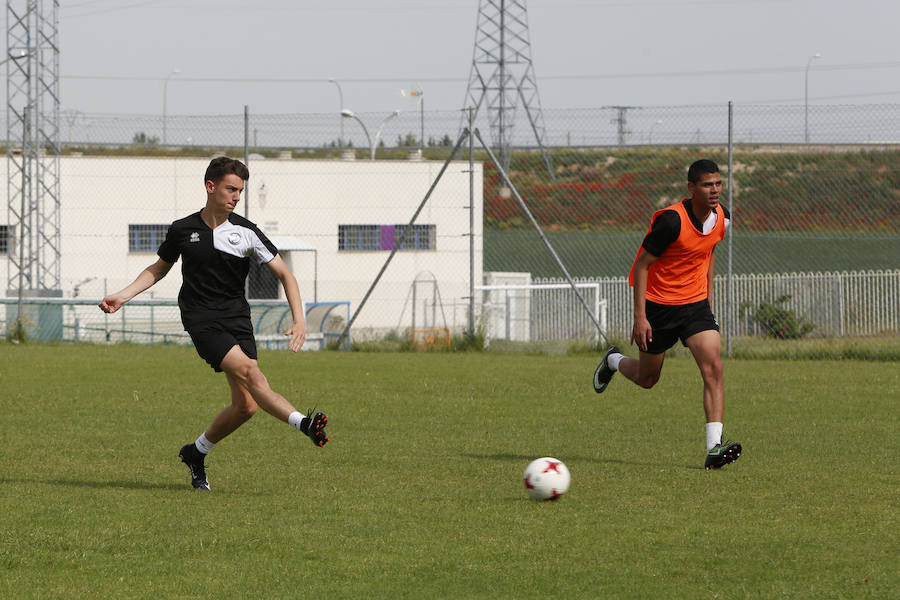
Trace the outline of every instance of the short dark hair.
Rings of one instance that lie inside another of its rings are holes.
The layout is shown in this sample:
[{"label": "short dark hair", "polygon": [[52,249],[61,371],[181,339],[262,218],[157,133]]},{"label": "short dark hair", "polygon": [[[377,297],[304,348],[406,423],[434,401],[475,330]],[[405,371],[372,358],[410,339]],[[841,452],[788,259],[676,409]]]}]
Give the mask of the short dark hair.
[{"label": "short dark hair", "polygon": [[719,167],[714,161],[707,159],[700,159],[691,164],[688,171],[688,181],[692,183],[697,183],[703,174],[710,174],[719,173]]},{"label": "short dark hair", "polygon": [[249,180],[249,171],[246,165],[240,161],[226,156],[222,156],[212,159],[205,173],[205,177],[204,182],[209,181],[217,183],[223,179],[226,175],[231,174],[237,175],[243,180]]}]

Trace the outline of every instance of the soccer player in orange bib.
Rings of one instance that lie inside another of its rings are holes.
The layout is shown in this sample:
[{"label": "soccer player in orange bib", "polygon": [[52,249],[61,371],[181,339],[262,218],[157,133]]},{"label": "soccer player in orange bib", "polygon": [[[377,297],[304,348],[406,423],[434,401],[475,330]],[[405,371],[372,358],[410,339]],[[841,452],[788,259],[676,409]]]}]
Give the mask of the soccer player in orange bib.
[{"label": "soccer player in orange bib", "polygon": [[730,223],[730,215],[719,202],[723,184],[716,162],[704,159],[693,162],[688,171],[688,189],[690,197],[656,212],[631,269],[629,284],[634,287],[634,321],[631,339],[639,348],[639,358],[625,357],[617,346],[610,346],[594,373],[594,388],[597,393],[603,392],[616,371],[643,388],[652,388],[659,379],[666,351],[679,340],[690,350],[699,368],[703,381],[703,403],[706,416],[706,469],[716,469],[735,461],[741,454],[741,443],[723,440],[724,389],[719,326],[712,312],[712,299],[716,244],[722,240]]}]

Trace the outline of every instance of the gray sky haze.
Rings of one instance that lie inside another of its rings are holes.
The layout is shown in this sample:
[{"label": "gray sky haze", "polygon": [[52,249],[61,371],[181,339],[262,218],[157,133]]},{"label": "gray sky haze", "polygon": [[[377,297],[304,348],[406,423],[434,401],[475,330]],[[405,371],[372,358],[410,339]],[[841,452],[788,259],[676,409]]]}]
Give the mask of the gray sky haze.
[{"label": "gray sky haze", "polygon": [[[401,95],[399,90],[417,85],[423,90],[426,110],[456,110],[463,106],[472,57],[479,0],[151,0],[60,0],[61,108],[92,113],[157,114],[162,110],[164,79],[172,73],[166,91],[169,115],[235,114],[248,104],[254,113],[327,113],[340,109],[338,90],[329,77],[340,82],[345,107],[361,112],[416,110],[415,101]],[[542,105],[546,108],[591,108],[608,105],[663,106],[726,103],[802,104],[806,62],[819,52],[809,69],[809,103],[847,104],[900,102],[900,47],[897,43],[900,2],[892,0],[533,0],[527,3],[532,52]]]}]

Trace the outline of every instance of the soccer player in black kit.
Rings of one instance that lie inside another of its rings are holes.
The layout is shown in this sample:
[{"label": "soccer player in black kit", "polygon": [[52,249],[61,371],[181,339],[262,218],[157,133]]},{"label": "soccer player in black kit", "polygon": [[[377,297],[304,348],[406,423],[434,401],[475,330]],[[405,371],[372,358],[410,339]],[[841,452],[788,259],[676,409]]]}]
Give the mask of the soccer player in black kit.
[{"label": "soccer player in black kit", "polygon": [[281,282],[292,313],[293,323],[288,332],[290,349],[296,353],[304,343],[306,332],[305,318],[297,281],[269,239],[250,221],[233,213],[250,172],[242,162],[228,157],[212,159],[205,174],[206,204],[202,210],[172,223],[158,251],[159,260],[142,271],[135,281],[120,291],[105,297],[98,306],[106,313],[113,313],[135,296],[149,288],[165,276],[181,255],[183,282],[178,298],[182,321],[199,354],[217,372],[225,372],[231,391],[231,404],[221,411],[197,440],[182,447],[178,455],[190,470],[193,488],[209,491],[204,459],[216,444],[251,418],[259,407],[307,435],[320,448],[329,440],[325,430],[328,418],[322,413],[303,415],[286,399],[272,389],[257,363],[257,352],[249,308],[244,292],[251,259],[266,265]]}]

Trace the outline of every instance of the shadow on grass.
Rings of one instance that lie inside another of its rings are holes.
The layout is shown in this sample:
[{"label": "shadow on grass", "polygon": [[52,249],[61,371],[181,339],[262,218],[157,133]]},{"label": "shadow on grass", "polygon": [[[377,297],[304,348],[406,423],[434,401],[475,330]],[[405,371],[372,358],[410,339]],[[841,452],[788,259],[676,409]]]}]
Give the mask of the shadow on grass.
[{"label": "shadow on grass", "polygon": [[[595,457],[577,456],[567,455],[565,460],[572,462],[588,462],[602,464],[617,464],[648,467],[655,467],[666,466],[682,468],[694,470],[705,470],[704,466],[692,465],[667,464],[660,462],[647,462],[633,461],[618,459],[606,459]],[[535,456],[509,453],[483,454],[465,453],[461,455],[469,458],[485,460],[528,462],[535,459]]]},{"label": "shadow on grass", "polygon": [[55,485],[79,487],[102,489],[115,488],[146,490],[166,490],[175,491],[189,489],[193,489],[184,485],[142,482],[138,481],[118,481],[114,480],[102,481],[55,479],[47,482]]},{"label": "shadow on grass", "polygon": [[[197,492],[187,483],[182,484],[166,483],[158,483],[135,481],[113,480],[54,479],[48,480],[0,478],[0,483],[43,484],[58,486],[96,489],[149,490],[159,490],[179,492]],[[264,496],[270,494],[256,490],[240,489],[227,491],[231,495]]]},{"label": "shadow on grass", "polygon": [[45,484],[69,487],[76,487],[100,489],[117,489],[162,490],[177,491],[191,488],[184,485],[153,483],[133,481],[119,481],[113,480],[95,481],[72,479],[57,479],[49,480],[27,479],[10,479],[2,478],[0,482],[9,483]]}]

